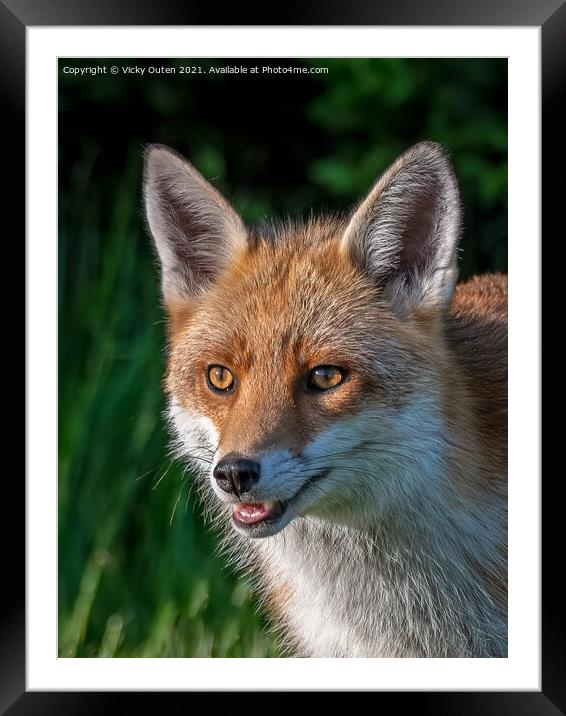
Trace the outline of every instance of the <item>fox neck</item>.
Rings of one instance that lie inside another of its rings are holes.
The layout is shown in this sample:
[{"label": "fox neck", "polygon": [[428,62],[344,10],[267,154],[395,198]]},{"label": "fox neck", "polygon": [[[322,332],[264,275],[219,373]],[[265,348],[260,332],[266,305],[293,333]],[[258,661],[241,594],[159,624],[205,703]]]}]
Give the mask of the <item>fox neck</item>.
[{"label": "fox neck", "polygon": [[425,511],[410,511],[372,529],[360,531],[311,518],[301,518],[283,533],[255,544],[261,583],[268,605],[283,623],[282,640],[297,654],[312,656],[436,657],[503,656],[505,627],[504,605],[495,603],[484,581],[484,574],[505,569],[497,560],[499,542],[490,531],[488,516],[465,515],[465,519],[453,518],[440,511],[440,505],[429,504]]}]

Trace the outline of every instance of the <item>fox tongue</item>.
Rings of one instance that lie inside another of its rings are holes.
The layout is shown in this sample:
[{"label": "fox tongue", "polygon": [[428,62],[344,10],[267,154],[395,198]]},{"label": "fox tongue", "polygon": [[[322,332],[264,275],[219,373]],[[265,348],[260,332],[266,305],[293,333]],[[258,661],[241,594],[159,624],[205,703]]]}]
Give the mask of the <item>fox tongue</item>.
[{"label": "fox tongue", "polygon": [[269,502],[263,503],[238,503],[233,506],[233,517],[239,522],[250,525],[263,521],[269,517],[273,509],[273,503]]}]

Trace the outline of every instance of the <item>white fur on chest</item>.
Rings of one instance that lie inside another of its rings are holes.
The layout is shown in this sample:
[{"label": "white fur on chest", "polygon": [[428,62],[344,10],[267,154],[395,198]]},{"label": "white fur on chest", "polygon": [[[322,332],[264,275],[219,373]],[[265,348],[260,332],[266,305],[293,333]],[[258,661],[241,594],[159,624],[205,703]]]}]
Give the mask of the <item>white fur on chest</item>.
[{"label": "white fur on chest", "polygon": [[[268,578],[276,589],[279,584],[284,585],[291,595],[283,609],[286,628],[300,655],[320,657],[349,657],[394,656],[388,653],[388,635],[382,627],[388,623],[387,614],[378,615],[377,603],[385,594],[387,586],[372,560],[361,563],[357,548],[353,548],[349,560],[347,547],[339,546],[332,548],[315,540],[309,547],[304,539],[294,534],[278,540],[270,540],[257,545],[268,567]],[[309,536],[314,537],[314,530],[308,529]]]},{"label": "white fur on chest", "polygon": [[[441,541],[423,533],[422,541],[412,543],[418,533],[416,524],[414,536],[399,544],[388,536],[372,541],[368,534],[354,533],[346,528],[328,528],[310,518],[286,534],[259,542],[255,546],[265,567],[264,576],[266,589],[284,587],[291,596],[285,603],[283,613],[287,633],[302,655],[320,657],[432,657],[503,656],[506,652],[506,614],[494,602],[473,570],[466,572],[466,561],[471,554],[464,546],[460,552],[455,544],[444,548]],[[483,544],[476,543],[473,548],[483,564],[495,548],[488,533]],[[462,523],[462,543],[471,544],[468,524]]]}]

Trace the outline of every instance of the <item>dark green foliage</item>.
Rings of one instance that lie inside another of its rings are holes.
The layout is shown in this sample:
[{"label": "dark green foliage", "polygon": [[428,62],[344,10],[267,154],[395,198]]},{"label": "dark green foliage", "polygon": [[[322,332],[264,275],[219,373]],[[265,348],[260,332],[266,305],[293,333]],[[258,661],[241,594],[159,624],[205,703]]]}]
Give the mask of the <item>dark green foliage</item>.
[{"label": "dark green foliage", "polygon": [[[330,67],[328,74],[284,75],[208,75],[206,69],[222,61],[105,61],[103,65],[202,65],[203,75],[77,76],[60,73],[59,274],[59,643],[61,656],[270,656],[278,654],[254,608],[247,581],[233,574],[215,552],[216,537],[204,527],[198,501],[190,493],[191,478],[167,457],[167,438],[161,416],[165,329],[151,247],[143,225],[140,195],[141,151],[146,142],[162,142],[178,149],[227,194],[248,222],[276,214],[304,215],[311,209],[346,209],[370,188],[378,173],[404,149],[420,139],[440,140],[452,153],[462,188],[465,218],[461,271],[464,277],[478,271],[506,269],[506,69],[505,60],[307,60],[297,65]],[[92,61],[60,61],[60,66],[92,66]],[[266,65],[261,61],[236,62],[240,65]]]}]

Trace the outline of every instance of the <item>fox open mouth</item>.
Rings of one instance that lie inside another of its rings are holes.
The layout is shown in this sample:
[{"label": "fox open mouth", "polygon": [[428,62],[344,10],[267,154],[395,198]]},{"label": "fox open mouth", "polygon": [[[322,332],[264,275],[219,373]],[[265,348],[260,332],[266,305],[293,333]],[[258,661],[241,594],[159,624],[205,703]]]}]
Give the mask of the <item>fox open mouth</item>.
[{"label": "fox open mouth", "polygon": [[251,535],[269,531],[271,527],[276,526],[286,512],[291,504],[295,503],[301,494],[315,482],[326,476],[331,470],[326,470],[309,478],[292,497],[286,500],[243,503],[239,502],[232,505],[232,518],[235,525]]},{"label": "fox open mouth", "polygon": [[274,522],[281,517],[286,508],[287,502],[280,502],[267,501],[260,503],[238,503],[234,504],[232,513],[234,521],[239,525],[246,527],[250,527],[263,523]]}]

